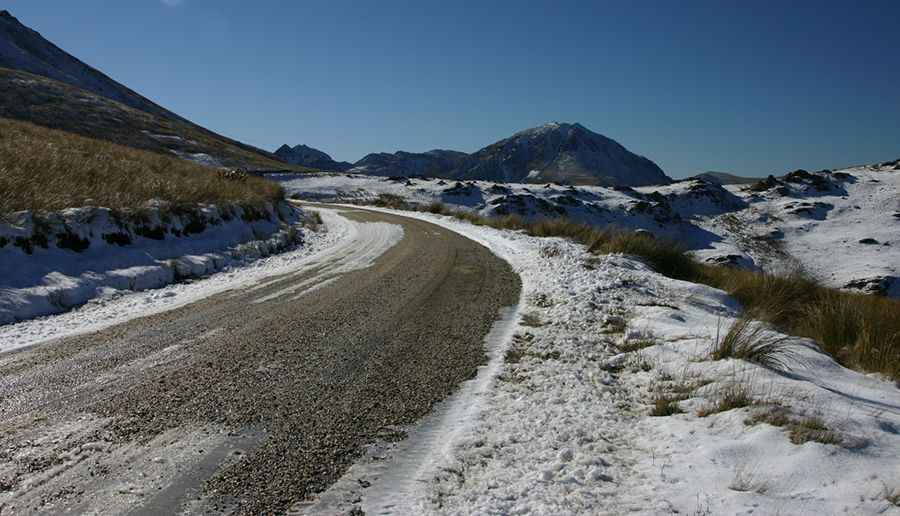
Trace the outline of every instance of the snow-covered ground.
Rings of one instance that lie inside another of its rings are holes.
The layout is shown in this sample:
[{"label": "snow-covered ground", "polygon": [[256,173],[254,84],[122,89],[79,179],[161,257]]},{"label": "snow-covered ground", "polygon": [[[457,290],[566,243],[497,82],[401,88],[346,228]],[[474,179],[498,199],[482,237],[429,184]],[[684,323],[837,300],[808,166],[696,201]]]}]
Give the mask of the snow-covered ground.
[{"label": "snow-covered ground", "polygon": [[287,274],[304,274],[314,267],[319,272],[305,283],[306,290],[293,292],[280,292],[279,295],[300,296],[341,274],[370,266],[375,258],[398,242],[403,236],[402,228],[396,225],[369,223],[357,223],[340,216],[332,210],[316,209],[324,220],[323,230],[315,232],[303,228],[303,244],[291,250],[266,257],[228,262],[220,272],[188,282],[181,282],[145,290],[126,289],[105,289],[102,295],[71,311],[0,326],[0,353],[71,335],[95,331],[135,318],[171,310],[225,291],[240,290],[242,295],[249,294],[251,302],[265,302],[265,297],[255,298],[251,295],[258,286],[268,284],[269,278],[282,277]]},{"label": "snow-covered ground", "polygon": [[95,298],[113,296],[119,292],[153,289],[181,280],[205,276],[231,265],[237,265],[279,252],[301,243],[305,234],[303,213],[287,203],[251,210],[238,206],[220,207],[204,205],[192,210],[179,210],[153,206],[141,213],[119,214],[103,208],[79,208],[38,216],[28,212],[13,213],[0,222],[0,325],[66,311]]},{"label": "snow-covered ground", "polygon": [[[410,441],[398,444],[376,443],[365,458],[315,504],[300,509],[302,514],[329,514],[358,506],[370,514],[900,514],[895,496],[900,492],[900,390],[893,382],[844,369],[806,340],[787,337],[791,354],[784,372],[737,360],[710,361],[707,356],[718,335],[725,332],[739,314],[739,306],[722,291],[660,276],[636,259],[619,255],[595,256],[571,242],[473,226],[447,217],[416,213],[407,215],[436,223],[478,241],[512,264],[524,282],[518,325],[508,329],[506,340],[493,343],[490,364],[419,429],[412,429]],[[709,409],[728,391],[742,391],[753,401],[747,406],[715,413]],[[672,397],[679,413],[654,418],[649,412],[658,396]],[[441,445],[422,454],[422,442]]]},{"label": "snow-covered ground", "polygon": [[437,201],[486,215],[517,214],[528,218],[564,216],[596,226],[641,230],[678,241],[702,261],[775,271],[800,266],[830,286],[900,296],[900,169],[892,164],[810,174],[791,174],[772,183],[770,188],[753,190],[745,185],[722,186],[699,180],[684,181],[665,186],[636,188],[572,187],[550,184],[505,184],[480,181],[460,182],[436,179],[375,177],[346,174],[279,176],[287,190],[297,198],[345,202],[370,202],[385,194],[396,195],[419,205]]}]

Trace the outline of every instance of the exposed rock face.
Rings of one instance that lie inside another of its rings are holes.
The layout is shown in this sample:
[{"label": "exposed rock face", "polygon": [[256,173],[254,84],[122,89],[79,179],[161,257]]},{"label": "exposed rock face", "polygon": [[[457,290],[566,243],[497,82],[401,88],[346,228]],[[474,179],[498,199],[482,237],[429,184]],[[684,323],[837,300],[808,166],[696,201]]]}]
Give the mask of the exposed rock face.
[{"label": "exposed rock face", "polygon": [[284,161],[291,164],[300,165],[324,171],[335,171],[342,172],[350,169],[353,165],[347,162],[338,162],[334,160],[326,153],[317,149],[302,144],[291,147],[287,145],[283,145],[276,150],[274,154]]},{"label": "exposed rock face", "polygon": [[877,276],[854,279],[843,286],[844,289],[855,290],[868,294],[883,295],[887,295],[894,285],[900,282],[898,278],[891,276],[883,275],[885,276]]}]

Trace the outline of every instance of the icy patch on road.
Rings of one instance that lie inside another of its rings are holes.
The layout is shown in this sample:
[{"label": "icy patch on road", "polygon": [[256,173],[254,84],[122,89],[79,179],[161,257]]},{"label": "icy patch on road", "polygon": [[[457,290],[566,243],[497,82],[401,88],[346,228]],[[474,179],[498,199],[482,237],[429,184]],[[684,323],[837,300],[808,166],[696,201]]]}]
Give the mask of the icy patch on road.
[{"label": "icy patch on road", "polygon": [[[331,283],[336,277],[352,271],[364,269],[373,265],[376,259],[403,239],[404,232],[402,226],[381,222],[348,224],[346,237],[330,250],[328,261],[322,264],[315,276],[301,282],[293,284],[268,295],[253,299],[253,303],[261,303],[296,294],[293,300]],[[299,274],[307,272],[304,268],[294,274]],[[332,224],[338,223],[335,219],[330,219]]]},{"label": "icy patch on road", "polygon": [[[273,277],[305,273],[321,264],[351,256],[357,266],[375,258],[366,249],[356,248],[365,232],[359,226],[369,229],[366,225],[351,221],[331,209],[303,208],[320,212],[326,231],[308,234],[302,248],[260,259],[243,266],[233,266],[206,278],[187,283],[174,284],[158,289],[139,292],[111,291],[107,296],[94,299],[81,307],[66,313],[0,326],[0,352],[5,352],[63,337],[100,330],[132,319],[175,309],[225,291],[236,290],[236,296],[271,283]],[[386,244],[402,237],[402,228],[399,235],[380,229],[380,249],[387,250]]]}]

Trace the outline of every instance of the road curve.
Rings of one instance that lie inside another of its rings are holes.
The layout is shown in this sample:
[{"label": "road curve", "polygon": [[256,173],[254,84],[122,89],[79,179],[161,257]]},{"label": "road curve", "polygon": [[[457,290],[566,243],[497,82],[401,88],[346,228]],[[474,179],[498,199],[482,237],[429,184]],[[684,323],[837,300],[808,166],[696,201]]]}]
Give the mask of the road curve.
[{"label": "road curve", "polygon": [[435,225],[394,215],[348,209],[343,215],[357,223],[361,234],[399,224],[404,237],[362,269],[346,263],[366,256],[366,244],[293,273],[216,295],[178,309],[133,320],[95,332],[0,356],[0,513],[225,513],[245,514],[282,513],[330,485],[347,469],[368,441],[397,437],[396,427],[417,421],[484,362],[483,340],[503,307],[517,303],[521,282],[508,265],[480,245]]}]

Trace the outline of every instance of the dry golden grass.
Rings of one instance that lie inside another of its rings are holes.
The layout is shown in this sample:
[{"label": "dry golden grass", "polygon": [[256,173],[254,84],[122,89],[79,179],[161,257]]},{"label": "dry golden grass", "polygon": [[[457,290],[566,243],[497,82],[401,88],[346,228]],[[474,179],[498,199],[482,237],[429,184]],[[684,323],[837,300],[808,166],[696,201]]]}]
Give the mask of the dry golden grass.
[{"label": "dry golden grass", "polygon": [[900,301],[890,298],[845,292],[824,287],[798,273],[783,276],[700,265],[695,281],[723,289],[741,302],[746,312],[753,314],[757,318],[774,324],[784,333],[813,339],[842,365],[866,371],[879,372],[896,379],[900,377]]},{"label": "dry golden grass", "polygon": [[0,214],[21,210],[48,211],[87,205],[101,206],[114,209],[132,209],[140,207],[150,200],[163,200],[174,204],[215,203],[229,202],[242,203],[257,203],[284,198],[281,186],[257,177],[249,177],[244,181],[222,179],[214,170],[165,155],[130,148],[20,121],[0,118],[0,202]]}]

